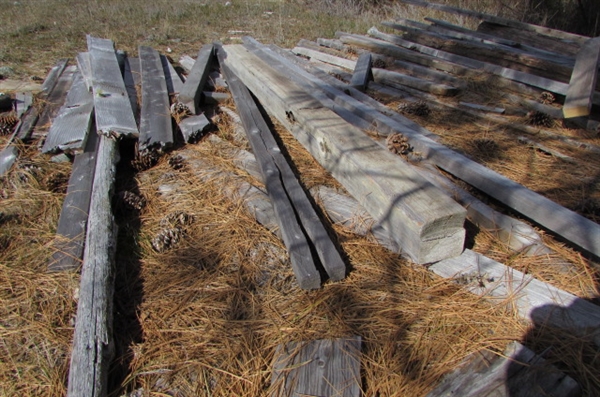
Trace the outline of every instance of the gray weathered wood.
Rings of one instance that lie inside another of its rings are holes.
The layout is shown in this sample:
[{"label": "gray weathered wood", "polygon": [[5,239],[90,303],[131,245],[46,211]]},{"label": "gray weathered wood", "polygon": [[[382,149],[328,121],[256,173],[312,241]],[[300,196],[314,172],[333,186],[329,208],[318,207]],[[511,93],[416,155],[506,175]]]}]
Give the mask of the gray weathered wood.
[{"label": "gray weathered wood", "polygon": [[277,347],[273,361],[273,371],[271,383],[271,396],[278,397],[318,396],[341,397],[357,397],[361,395],[360,359],[361,345],[361,338],[357,336],[351,338],[327,340],[319,340],[307,342],[291,342]]},{"label": "gray weathered wood", "polygon": [[87,88],[91,93],[92,89],[92,76],[89,52],[80,52],[76,57],[79,72],[80,72],[83,77],[85,84]]},{"label": "gray weathered wood", "polygon": [[139,50],[142,86],[142,99],[140,119],[140,125],[139,148],[141,151],[146,150],[162,150],[172,146],[174,141],[171,117],[169,96],[163,67],[159,53],[150,47],[140,45]]},{"label": "gray weathered wood", "polygon": [[35,127],[41,129],[48,129],[64,103],[67,95],[72,85],[74,76],[77,68],[74,64],[69,66],[65,67],[61,75],[60,75],[53,88],[45,99],[45,105],[40,115]]},{"label": "gray weathered wood", "polygon": [[88,89],[81,73],[76,72],[73,79],[73,83],[67,95],[65,102],[54,119],[42,148],[42,153],[53,153],[58,151],[71,152],[80,152],[84,148],[93,118],[93,98],[92,94]]},{"label": "gray weathered wood", "polygon": [[[90,203],[90,208],[79,291],[79,297],[68,381],[67,397],[87,396],[92,397],[105,397],[107,392],[108,368],[114,354],[114,348],[112,338],[113,296],[114,286],[114,257],[116,249],[117,226],[114,221],[111,204],[118,154],[117,141],[101,135],[99,145]],[[92,69],[94,58],[92,50]]]},{"label": "gray weathered wood", "polygon": [[471,397],[489,396],[500,397],[532,396],[577,397],[581,395],[581,388],[575,380],[562,372],[529,349],[517,342],[513,341],[507,347],[501,355],[485,350],[467,356],[456,369],[446,375],[435,389],[428,393],[426,397],[448,397],[452,396]]},{"label": "gray weathered wood", "polygon": [[564,161],[571,163],[576,163],[575,159],[560,152],[556,150],[547,147],[533,140],[523,136],[518,136],[518,140],[520,143],[529,145],[536,149],[537,149],[543,152],[551,155]]},{"label": "gray weathered wood", "polygon": [[215,105],[226,103],[231,100],[231,97],[229,93],[223,92],[204,91],[202,94],[203,98],[203,102],[206,104]]},{"label": "gray weathered wood", "polygon": [[33,104],[33,97],[31,93],[27,92],[17,92],[15,95],[15,101],[16,114],[18,118],[21,118],[25,112],[29,110],[29,109]]},{"label": "gray weathered wood", "polygon": [[592,303],[536,279],[531,276],[510,268],[489,258],[469,250],[465,251],[461,256],[441,261],[430,266],[429,270],[444,278],[453,278],[459,281],[467,281],[467,289],[473,293],[486,297],[494,301],[506,303],[521,316],[540,326],[548,325],[561,328],[580,335],[592,336],[596,345],[600,348],[600,307]]},{"label": "gray weathered wood", "polygon": [[15,163],[19,153],[17,147],[9,143],[0,153],[0,177],[4,175],[9,172],[13,165]]},{"label": "gray weathered wood", "polygon": [[139,137],[139,133],[131,105],[114,49],[114,43],[110,40],[97,38],[87,35],[87,41],[90,58],[95,111],[96,127],[99,133],[107,135]]},{"label": "gray weathered wood", "polygon": [[193,114],[197,114],[199,110],[198,108],[204,86],[208,77],[214,56],[214,48],[213,44],[207,44],[200,49],[198,56],[187,78],[177,100],[187,106]]},{"label": "gray weathered wood", "polygon": [[317,40],[317,44],[321,46],[332,48],[340,51],[344,51],[347,47],[340,40],[334,39],[318,38]]},{"label": "gray weathered wood", "polygon": [[180,129],[184,139],[186,143],[196,142],[204,133],[211,124],[210,122],[204,114],[200,114],[186,117],[180,121],[178,125]]},{"label": "gray weathered wood", "polygon": [[[417,174],[405,167],[402,159],[377,145],[360,130],[349,125],[334,113],[313,99],[301,87],[278,74],[268,65],[239,46],[227,46],[226,50],[234,71],[249,87],[265,107],[286,126],[317,160],[339,180],[354,197],[358,199],[379,223],[387,225],[407,254],[417,263],[426,263],[435,261],[434,257],[453,256],[462,251],[464,236],[463,224],[465,211]],[[303,132],[297,128],[296,124],[303,126]]]},{"label": "gray weathered wood", "polygon": [[180,94],[183,88],[184,83],[183,81],[167,57],[161,54],[160,57],[166,81],[167,89],[169,94],[173,99]]},{"label": "gray weathered wood", "polygon": [[600,256],[600,226],[592,221],[573,212],[505,177],[481,165],[425,136],[421,132],[424,128],[409,121],[402,121],[403,117],[396,114],[391,115],[385,107],[365,94],[351,88],[324,73],[318,76],[329,83],[322,82],[314,85],[313,89],[321,88],[343,108],[375,125],[378,131],[383,134],[398,132],[407,137],[411,145],[426,158],[443,169],[493,197],[513,209],[547,229],[595,255]]},{"label": "gray weathered wood", "polygon": [[506,111],[506,109],[497,107],[493,107],[465,102],[459,101],[459,105],[474,109],[486,112],[490,112],[500,114],[504,114]]},{"label": "gray weathered wood", "polygon": [[372,79],[372,73],[371,69],[372,67],[371,54],[367,53],[362,53],[359,57],[356,63],[353,76],[350,84],[351,86],[364,92],[368,85],[369,80]]},{"label": "gray weathered wood", "polygon": [[[258,108],[254,103],[249,91],[229,69],[229,63],[219,48],[219,61],[235,100],[249,141],[258,160],[267,188],[275,209],[284,241],[288,249],[294,270],[300,286],[308,283],[308,288],[313,288],[312,283],[318,279],[320,287],[320,277],[318,273],[314,275],[316,268],[310,253],[310,243],[314,247],[323,267],[331,279],[335,281],[342,279],[346,273],[346,266],[313,207],[271,133]],[[302,248],[294,252],[300,243]],[[302,242],[299,237],[304,237]]]},{"label": "gray weathered wood", "polygon": [[52,244],[54,250],[48,267],[49,271],[77,270],[81,265],[83,256],[93,180],[94,176],[98,139],[97,132],[93,129],[87,142],[85,151],[75,156],[66,194],[59,219],[55,238]]},{"label": "gray weathered wood", "polygon": [[187,73],[190,73],[195,63],[195,60],[191,57],[187,55],[180,56],[179,63]]},{"label": "gray weathered wood", "polygon": [[570,118],[586,116],[590,114],[594,92],[596,87],[598,68],[598,63],[600,60],[600,37],[587,41],[582,47],[577,57],[575,67],[572,74],[563,108],[564,118]]},{"label": "gray weathered wood", "polygon": [[492,42],[512,47],[516,47],[520,45],[518,41],[503,39],[503,38],[475,31],[459,26],[451,24],[446,21],[426,17],[425,20],[431,22],[434,26],[438,26],[443,28],[447,31],[449,30],[457,32],[485,41]]},{"label": "gray weathered wood", "polygon": [[141,75],[139,58],[132,58],[128,57],[124,59],[123,76],[123,80],[130,102],[132,111],[137,122],[139,122],[138,86],[141,93]]},{"label": "gray weathered wood", "polygon": [[426,8],[439,10],[445,12],[468,16],[501,25],[517,28],[525,31],[534,32],[564,40],[570,41],[581,44],[586,41],[588,37],[549,28],[491,15],[474,11],[462,9],[441,4],[432,3],[418,0],[402,0],[403,3],[409,4]]},{"label": "gray weathered wood", "polygon": [[47,75],[42,85],[40,94],[42,99],[46,99],[52,91],[57,83],[58,80],[61,75],[66,67],[70,59],[60,59],[50,70]]}]

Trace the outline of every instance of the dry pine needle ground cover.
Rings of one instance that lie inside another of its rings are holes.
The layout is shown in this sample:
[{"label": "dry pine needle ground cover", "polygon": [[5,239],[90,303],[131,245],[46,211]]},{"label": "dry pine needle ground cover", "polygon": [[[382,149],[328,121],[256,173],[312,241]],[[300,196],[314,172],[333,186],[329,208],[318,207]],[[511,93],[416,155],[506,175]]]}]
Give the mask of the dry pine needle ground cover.
[{"label": "dry pine needle ground cover", "polygon": [[[217,133],[225,143],[207,139],[164,156],[154,168],[136,173],[129,167],[133,145],[123,144],[117,191],[133,191],[147,202],[140,210],[116,205],[119,236],[116,270],[114,321],[116,355],[110,379],[112,396],[261,396],[269,394],[272,360],[276,345],[292,341],[360,335],[363,341],[361,356],[362,386],[368,396],[421,396],[467,355],[484,348],[498,353],[512,340],[520,340],[578,380],[589,397],[600,394],[600,358],[590,342],[553,329],[531,328],[506,309],[510,302],[492,304],[469,293],[463,285],[440,279],[377,245],[372,238],[359,236],[340,226],[331,226],[352,271],[346,279],[309,292],[298,289],[282,243],[248,214],[239,200],[228,197],[224,188],[233,180],[244,180],[261,187],[260,183],[231,164],[229,147],[248,147],[235,139],[230,118],[220,115]],[[51,163],[33,146],[20,148],[22,155],[16,168],[0,182],[0,396],[64,396],[78,292],[78,274],[45,272],[71,166]],[[361,18],[338,17],[289,2],[238,2],[226,7],[222,2],[156,2],[144,8],[124,2],[53,2],[50,10],[41,2],[2,2],[0,62],[14,68],[18,75],[41,74],[60,57],[71,56],[85,48],[84,32],[115,39],[119,43],[144,44],[194,55],[201,43],[217,39],[232,41],[230,30],[244,30],[264,41],[291,47],[300,38],[332,37],[335,29],[361,33],[386,15],[365,13]],[[578,160],[574,166],[516,143],[516,132],[485,128],[463,115],[433,113],[429,117],[409,116],[441,136],[443,142],[560,203],[598,222],[598,160],[584,152],[544,141]],[[598,298],[598,265],[548,235],[542,237],[556,254],[535,259],[515,254],[489,234],[470,228],[468,247],[584,298]],[[306,189],[318,185],[339,186],[285,130],[275,127]],[[152,244],[158,234],[167,228],[178,229],[176,243],[158,253]],[[555,129],[598,145],[598,138],[578,136],[577,130]],[[495,142],[494,150],[476,145],[473,138]],[[181,167],[174,167],[171,156],[185,154]],[[193,164],[203,164],[209,171],[201,178]],[[8,138],[0,137],[2,148]]]}]

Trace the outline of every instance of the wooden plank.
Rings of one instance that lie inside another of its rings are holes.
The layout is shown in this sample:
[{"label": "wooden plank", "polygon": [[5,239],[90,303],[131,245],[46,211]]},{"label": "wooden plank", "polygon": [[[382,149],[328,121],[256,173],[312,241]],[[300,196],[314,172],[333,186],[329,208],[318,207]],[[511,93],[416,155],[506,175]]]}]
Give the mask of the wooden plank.
[{"label": "wooden plank", "polygon": [[342,51],[346,50],[347,46],[339,40],[335,39],[317,38],[317,44],[325,47],[332,48],[337,50]]},{"label": "wooden plank", "polygon": [[465,102],[459,101],[459,105],[467,107],[472,109],[479,110],[484,112],[488,112],[500,114],[504,114],[507,110],[505,108],[493,107]]},{"label": "wooden plank", "polygon": [[[317,160],[360,201],[379,223],[388,225],[398,242],[416,263],[426,263],[435,261],[434,257],[455,255],[462,250],[464,235],[463,225],[465,213],[463,209],[413,171],[404,166],[403,160],[377,145],[360,130],[349,125],[337,115],[310,97],[303,88],[275,71],[268,65],[239,46],[227,46],[226,50],[234,71],[273,115],[286,126]],[[304,126],[303,131],[299,130],[296,125]]]},{"label": "wooden plank", "polygon": [[140,45],[139,50],[142,86],[142,101],[140,119],[140,125],[139,148],[141,151],[148,150],[162,150],[172,146],[174,141],[170,109],[170,104],[166,81],[163,67],[159,53],[150,47]]},{"label": "wooden plank", "polygon": [[576,59],[575,67],[572,74],[563,109],[564,117],[569,118],[588,116],[591,110],[592,102],[597,80],[598,68],[598,63],[600,60],[600,37],[590,40],[583,45]]},{"label": "wooden plank", "polygon": [[167,89],[170,97],[174,99],[180,94],[183,88],[184,83],[183,81],[167,57],[161,54],[160,57],[166,81]]},{"label": "wooden plank", "polygon": [[372,67],[371,54],[367,53],[362,53],[359,57],[356,63],[353,76],[350,85],[356,89],[364,92],[368,85],[369,80],[373,79],[373,75],[371,69]]},{"label": "wooden plank", "polygon": [[573,163],[578,162],[574,158],[566,155],[556,150],[547,147],[533,140],[523,136],[520,136],[517,138],[519,143],[525,144],[562,160],[566,162]]},{"label": "wooden plank", "polygon": [[[116,249],[117,226],[114,221],[111,204],[118,154],[118,149],[116,141],[106,136],[101,136],[98,150],[97,161],[92,190],[82,269],[70,367],[68,379],[67,397],[87,396],[94,397],[102,397],[107,395],[108,368],[114,353],[112,343],[112,329],[114,274],[114,257]],[[93,71],[95,58],[91,48]]]},{"label": "wooden plank", "polygon": [[188,74],[190,73],[195,63],[195,60],[191,57],[187,55],[180,56],[179,63]]},{"label": "wooden plank", "polygon": [[9,143],[0,153],[0,177],[3,176],[9,172],[13,165],[16,161],[19,153],[17,147]]},{"label": "wooden plank", "polygon": [[17,118],[21,118],[25,112],[29,110],[29,109],[33,104],[33,95],[29,92],[17,92],[15,95],[15,100],[14,100],[16,111]]},{"label": "wooden plank", "polygon": [[54,118],[55,118],[66,99],[67,94],[72,86],[74,76],[77,69],[76,65],[71,65],[64,68],[53,89],[45,99],[45,105],[36,124],[36,128],[45,129],[49,128]]},{"label": "wooden plank", "polygon": [[98,142],[98,137],[94,128],[91,132],[84,152],[75,156],[65,198],[59,219],[55,238],[51,245],[55,251],[52,255],[48,267],[48,271],[58,271],[77,270],[81,265],[83,256],[93,180],[94,175]]},{"label": "wooden plank", "polygon": [[129,99],[135,120],[139,123],[138,86],[141,93],[141,78],[139,58],[130,58],[128,57],[124,59],[123,76],[123,80]]},{"label": "wooden plank", "polygon": [[305,342],[291,342],[277,347],[273,361],[273,371],[271,383],[271,396],[279,397],[319,396],[342,397],[357,397],[361,395],[360,359],[361,343],[361,338],[356,336],[344,339],[320,340]]},{"label": "wooden plank", "polygon": [[600,226],[592,221],[573,212],[505,177],[483,166],[423,135],[420,131],[425,128],[409,121],[401,122],[404,118],[397,114],[390,115],[383,105],[357,90],[351,88],[322,72],[319,76],[330,84],[322,81],[313,88],[319,87],[335,100],[339,106],[375,125],[380,134],[401,133],[409,139],[409,143],[426,158],[443,169],[491,196],[547,229],[587,251],[600,257]]},{"label": "wooden plank", "polygon": [[463,15],[498,24],[512,27],[526,31],[534,32],[563,40],[574,42],[582,45],[589,37],[584,36],[536,25],[513,20],[474,11],[462,9],[445,5],[416,0],[400,0],[404,3],[421,7],[438,10],[455,14]]},{"label": "wooden plank", "polygon": [[484,350],[467,356],[456,369],[446,375],[435,389],[428,393],[426,397],[444,397],[458,395],[465,397],[494,396],[496,397],[533,396],[576,397],[581,395],[581,388],[575,380],[562,372],[529,349],[514,340],[506,348],[502,354],[496,354],[488,350]]},{"label": "wooden plank", "polygon": [[[377,68],[372,68],[373,76],[376,82],[392,86],[404,85],[424,91],[431,92],[439,95],[448,96],[452,96],[457,94],[458,90],[454,87],[449,86],[445,84],[440,84],[390,71]],[[355,69],[356,61],[350,60],[343,58],[337,57],[306,48],[300,47],[295,47],[292,52],[315,59],[352,70]]]},{"label": "wooden plank", "polygon": [[[319,217],[270,131],[258,108],[254,103],[249,91],[229,68],[229,63],[220,47],[218,53],[220,64],[231,90],[249,141],[257,158],[280,225],[282,236],[290,254],[292,265],[300,286],[308,282],[312,289],[313,278],[317,278],[320,284],[319,274],[313,275],[316,268],[310,253],[312,244],[326,272],[333,281],[341,280],[346,274],[346,266]],[[299,244],[302,244],[302,250],[294,252]],[[298,239],[304,235],[303,241]]]},{"label": "wooden plank", "polygon": [[50,128],[42,149],[42,153],[54,153],[59,151],[70,152],[79,152],[83,150],[93,118],[93,98],[92,94],[88,89],[81,73],[76,72],[73,79],[73,83],[67,95],[64,105],[61,107]]},{"label": "wooden plank", "polygon": [[212,63],[214,56],[214,48],[213,44],[207,44],[200,49],[196,61],[189,74],[180,94],[179,93],[178,101],[188,107],[193,114],[198,114],[199,110],[198,106],[200,102],[202,92],[204,88]]},{"label": "wooden plank", "polygon": [[452,24],[445,21],[426,17],[425,20],[431,22],[434,26],[438,26],[444,28],[446,32],[449,30],[461,33],[484,41],[496,43],[512,47],[517,47],[520,45],[518,41],[504,39],[496,36],[483,33]]},{"label": "wooden plank", "polygon": [[41,99],[46,99],[52,91],[57,83],[58,80],[61,75],[66,67],[69,61],[70,60],[65,58],[59,60],[50,70],[47,75],[42,85],[41,90]]},{"label": "wooden plank", "polygon": [[92,89],[92,76],[89,52],[80,52],[76,57],[78,69],[81,74],[82,75],[87,88],[91,93]]},{"label": "wooden plank", "polygon": [[188,143],[196,142],[204,133],[211,124],[210,122],[204,114],[189,116],[181,120],[178,125],[180,129],[183,136],[185,142]]},{"label": "wooden plank", "polygon": [[139,133],[134,116],[131,105],[114,49],[114,45],[111,40],[96,38],[88,35],[87,40],[92,72],[92,80],[94,99],[96,126],[99,133],[106,135],[133,137],[138,137]]},{"label": "wooden plank", "polygon": [[203,103],[210,105],[215,105],[227,103],[232,99],[229,93],[223,92],[204,91],[202,94],[203,98]]},{"label": "wooden plank", "polygon": [[429,270],[438,275],[445,278],[453,278],[458,281],[468,281],[466,288],[472,293],[488,298],[493,301],[508,304],[520,317],[525,318],[538,326],[549,326],[561,328],[578,335],[584,335],[594,338],[594,343],[600,348],[600,307],[592,303],[552,286],[470,250],[466,250],[461,256],[441,261],[430,266]]}]

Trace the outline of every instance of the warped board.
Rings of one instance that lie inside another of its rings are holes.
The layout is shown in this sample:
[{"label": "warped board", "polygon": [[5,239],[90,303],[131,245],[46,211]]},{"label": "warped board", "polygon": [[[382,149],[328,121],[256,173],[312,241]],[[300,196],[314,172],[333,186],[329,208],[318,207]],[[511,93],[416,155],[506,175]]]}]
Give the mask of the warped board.
[{"label": "warped board", "polygon": [[54,119],[48,133],[42,149],[42,153],[54,153],[59,151],[70,152],[78,152],[82,151],[85,145],[93,117],[93,97],[87,87],[82,73],[76,72],[74,76],[72,85],[67,95],[65,102]]},{"label": "warped board", "polygon": [[359,397],[361,393],[360,360],[361,340],[359,336],[343,339],[319,340],[304,342],[291,342],[277,347],[273,361],[273,371],[271,383],[271,396],[278,397],[320,396],[337,397]]},{"label": "warped board", "polygon": [[583,45],[576,59],[575,67],[572,74],[563,108],[563,113],[566,118],[570,118],[588,116],[591,110],[592,102],[597,80],[598,70],[598,63],[600,60],[600,37],[590,40]]},{"label": "warped board", "polygon": [[84,152],[75,156],[65,198],[59,219],[55,238],[52,244],[54,250],[48,267],[49,271],[77,270],[81,265],[83,256],[90,201],[95,168],[98,137],[95,129],[92,129]]},{"label": "warped board", "polygon": [[373,123],[378,132],[385,135],[398,132],[408,138],[409,142],[424,158],[496,199],[540,225],[594,255],[600,256],[600,225],[544,197],[429,138],[423,132],[424,128],[396,113],[391,112],[377,101],[324,73],[320,73],[312,89],[321,89],[343,109],[363,118],[369,123]]},{"label": "warped board", "polygon": [[199,109],[198,108],[202,92],[206,83],[214,55],[214,48],[213,44],[207,44],[200,49],[198,56],[186,80],[178,97],[178,101],[188,107],[193,114],[198,114]]},{"label": "warped board", "polygon": [[92,82],[95,111],[96,127],[99,133],[113,136],[138,137],[139,134],[128,93],[125,86],[113,44],[111,40],[97,38],[87,35],[87,41],[92,73]]},{"label": "warped board", "polygon": [[46,102],[44,107],[35,126],[36,128],[43,129],[49,128],[53,120],[56,116],[66,99],[67,94],[72,86],[74,76],[77,68],[74,64],[69,66],[65,67],[52,89],[44,100]]},{"label": "warped board", "polygon": [[55,87],[60,76],[63,72],[67,65],[70,59],[60,59],[50,70],[47,75],[42,85],[41,90],[41,99],[46,99]]},{"label": "warped board", "polygon": [[316,101],[299,86],[291,82],[241,46],[226,46],[227,56],[232,69],[271,113],[286,126],[317,160],[356,198],[361,202],[378,223],[387,225],[407,254],[417,263],[430,263],[442,257],[454,256],[462,252],[465,210],[416,173],[404,166],[401,159],[378,145],[357,128],[350,125],[333,112]]},{"label": "warped board", "polygon": [[147,150],[162,150],[172,146],[174,141],[170,109],[169,95],[162,62],[159,53],[150,47],[144,46],[140,46],[139,51],[141,74],[142,103],[141,105],[140,124],[139,147],[140,151]]}]

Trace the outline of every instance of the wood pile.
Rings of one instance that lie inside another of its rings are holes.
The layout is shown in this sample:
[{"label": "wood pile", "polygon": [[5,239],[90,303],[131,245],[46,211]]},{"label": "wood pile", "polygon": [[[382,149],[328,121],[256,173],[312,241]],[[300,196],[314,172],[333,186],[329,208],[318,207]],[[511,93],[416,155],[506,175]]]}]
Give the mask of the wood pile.
[{"label": "wood pile", "polygon": [[[440,20],[428,19],[429,24],[402,19],[382,23],[399,34],[384,33],[373,26],[366,35],[338,32],[335,39],[301,40],[291,52],[244,36],[242,45],[209,44],[201,48],[195,61],[180,62],[189,72],[184,80],[166,57],[149,47],[139,46],[139,59],[116,51],[111,41],[88,36],[88,52],[77,55],[75,66],[62,59],[47,76],[40,97],[51,104],[41,109],[32,105],[32,97],[17,97],[15,110],[18,123],[0,157],[0,174],[9,173],[18,156],[17,144],[31,140],[35,125],[50,125],[40,151],[50,154],[65,152],[75,159],[54,242],[49,271],[81,270],[81,284],[67,396],[106,396],[108,366],[112,357],[112,301],[117,233],[112,202],[120,143],[136,139],[136,168],[150,169],[166,151],[201,140],[210,128],[213,115],[205,108],[230,99],[228,93],[209,91],[207,82],[221,82],[230,91],[252,152],[237,150],[233,166],[244,169],[266,187],[264,191],[245,181],[224,188],[225,194],[241,198],[258,222],[276,233],[285,245],[299,287],[308,290],[322,288],[324,281],[342,282],[350,270],[328,224],[324,222],[314,203],[321,202],[331,220],[358,234],[374,236],[378,243],[442,277],[466,284],[472,293],[500,304],[509,304],[516,315],[530,322],[548,324],[591,338],[600,349],[600,307],[465,247],[465,220],[495,235],[519,255],[541,256],[553,253],[531,225],[510,215],[515,213],[593,258],[600,257],[600,225],[504,176],[442,143],[442,138],[415,121],[439,110],[451,110],[481,121],[509,127],[529,136],[520,136],[517,141],[572,165],[581,161],[537,141],[543,136],[595,156],[600,147],[551,131],[553,124],[569,119],[590,134],[598,134],[600,95],[596,88],[600,41],[421,1],[405,0],[407,4],[469,15],[484,21],[476,32]],[[280,346],[273,367],[273,383],[280,382],[279,395],[360,395],[360,335],[347,340],[324,340]],[[508,374],[509,360],[488,361],[485,357],[463,365],[429,396],[466,390],[465,379],[471,381],[471,396],[498,389],[501,396],[513,395],[508,386],[521,378],[557,396],[579,395],[580,387],[569,377],[561,377],[560,386],[552,386],[557,376],[534,376],[519,368]],[[300,182],[260,107],[282,124],[343,187],[343,193],[322,185],[307,191]],[[491,80],[508,92],[504,104],[474,103],[460,99],[476,79]],[[505,356],[534,368],[541,362],[533,353],[511,345]],[[157,242],[156,251],[176,242],[184,226]],[[384,97],[404,101],[393,110],[375,99]],[[493,208],[474,195],[475,189],[497,202]],[[490,370],[479,379],[470,378],[484,366]],[[481,141],[481,147],[494,151],[494,141]],[[126,201],[137,208],[141,199],[129,196]],[[181,224],[194,221],[189,214],[181,214]],[[204,163],[195,163],[200,178]]]}]

